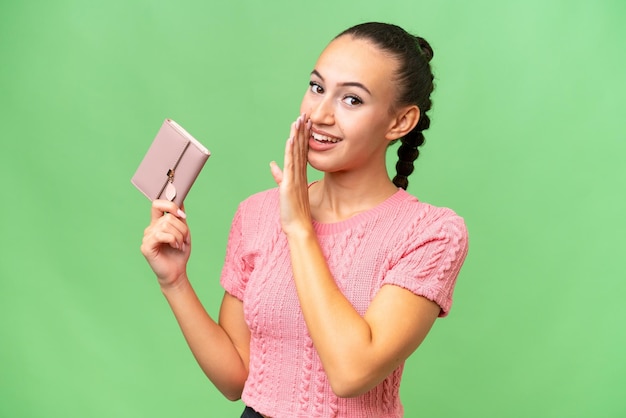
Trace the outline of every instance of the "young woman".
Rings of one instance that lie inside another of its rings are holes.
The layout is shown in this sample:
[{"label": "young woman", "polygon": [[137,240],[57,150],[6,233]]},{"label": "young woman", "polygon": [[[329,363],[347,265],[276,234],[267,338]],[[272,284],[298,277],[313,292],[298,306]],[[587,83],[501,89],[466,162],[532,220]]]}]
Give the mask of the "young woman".
[{"label": "young woman", "polygon": [[[437,317],[448,315],[455,281],[467,252],[467,233],[463,220],[452,211],[420,202],[404,190],[424,137],[422,131],[428,128],[433,80],[429,62],[434,53],[426,41],[390,24],[365,23],[346,30],[328,45],[315,65],[301,107],[301,116],[292,124],[289,138],[286,142],[283,169],[272,161],[270,170],[279,187],[253,195],[240,204],[232,224],[221,280],[225,292],[217,323],[204,311],[185,273],[192,243],[183,211],[170,202],[159,200],[152,204],[152,220],[145,232],[142,248],[201,368],[228,400],[242,399],[247,406],[242,417],[402,417],[403,409],[399,399],[399,388],[404,362],[420,345]],[[396,178],[389,179],[384,160],[388,146],[400,140]],[[309,184],[306,174],[307,163],[324,173],[323,180]]]}]

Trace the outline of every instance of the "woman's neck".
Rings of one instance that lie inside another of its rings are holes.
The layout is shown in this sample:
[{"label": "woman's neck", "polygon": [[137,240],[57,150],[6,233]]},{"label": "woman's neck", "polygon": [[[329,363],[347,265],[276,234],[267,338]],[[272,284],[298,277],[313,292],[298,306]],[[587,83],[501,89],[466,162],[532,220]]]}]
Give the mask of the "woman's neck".
[{"label": "woman's neck", "polygon": [[309,197],[313,219],[319,222],[328,223],[340,222],[350,218],[355,215],[373,208],[392,196],[398,189],[387,176],[367,180],[361,179],[350,179],[349,176],[333,173],[327,173],[322,180],[313,184],[309,189]]}]

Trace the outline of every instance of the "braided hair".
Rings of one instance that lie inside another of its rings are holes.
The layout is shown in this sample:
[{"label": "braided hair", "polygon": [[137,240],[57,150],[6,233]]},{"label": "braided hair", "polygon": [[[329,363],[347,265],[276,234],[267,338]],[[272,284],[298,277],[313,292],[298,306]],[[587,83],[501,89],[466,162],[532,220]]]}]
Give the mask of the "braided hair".
[{"label": "braided hair", "polygon": [[400,63],[395,77],[399,88],[398,104],[403,105],[417,105],[420,111],[420,117],[414,129],[400,139],[401,143],[397,153],[399,159],[396,165],[396,176],[392,179],[395,185],[404,189],[408,188],[408,176],[414,171],[414,162],[419,156],[418,148],[426,141],[422,132],[430,127],[430,120],[426,113],[430,110],[432,104],[430,96],[434,88],[433,77],[430,64],[434,54],[432,48],[425,39],[410,34],[400,27],[392,24],[372,22],[355,25],[339,34],[337,38],[346,35],[350,35],[357,39],[368,40],[383,50],[392,54]]}]

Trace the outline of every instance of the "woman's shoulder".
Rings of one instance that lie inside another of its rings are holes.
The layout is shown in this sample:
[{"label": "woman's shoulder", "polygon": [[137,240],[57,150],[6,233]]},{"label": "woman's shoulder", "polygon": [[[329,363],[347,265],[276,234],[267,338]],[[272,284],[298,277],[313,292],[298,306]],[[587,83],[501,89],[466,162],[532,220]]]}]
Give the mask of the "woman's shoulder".
[{"label": "woman's shoulder", "polygon": [[244,225],[249,225],[258,224],[269,220],[274,221],[278,219],[279,201],[278,188],[274,188],[254,193],[239,203],[236,216],[240,218]]},{"label": "woman's shoulder", "polygon": [[467,234],[465,219],[452,209],[448,207],[440,206],[421,201],[416,197],[401,189],[400,194],[400,204],[396,207],[397,211],[397,216],[404,219],[407,229],[414,229],[419,231],[423,231],[431,229],[445,229],[453,231],[458,235],[466,236]]},{"label": "woman's shoulder", "polygon": [[257,192],[251,195],[245,199],[240,203],[240,206],[249,206],[253,207],[269,205],[277,205],[279,200],[279,195],[277,187]]}]

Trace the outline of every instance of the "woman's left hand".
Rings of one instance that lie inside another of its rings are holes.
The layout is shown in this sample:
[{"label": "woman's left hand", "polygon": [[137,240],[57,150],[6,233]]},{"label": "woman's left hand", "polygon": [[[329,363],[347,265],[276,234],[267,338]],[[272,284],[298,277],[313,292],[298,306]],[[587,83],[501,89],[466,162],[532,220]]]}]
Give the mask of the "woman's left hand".
[{"label": "woman's left hand", "polygon": [[271,172],[279,188],[280,198],[280,217],[283,230],[286,234],[296,231],[303,227],[310,228],[311,224],[311,215],[308,192],[307,170],[308,158],[308,143],[311,133],[311,122],[304,113],[291,125],[290,136],[286,143],[283,170],[274,162],[270,162]]}]

